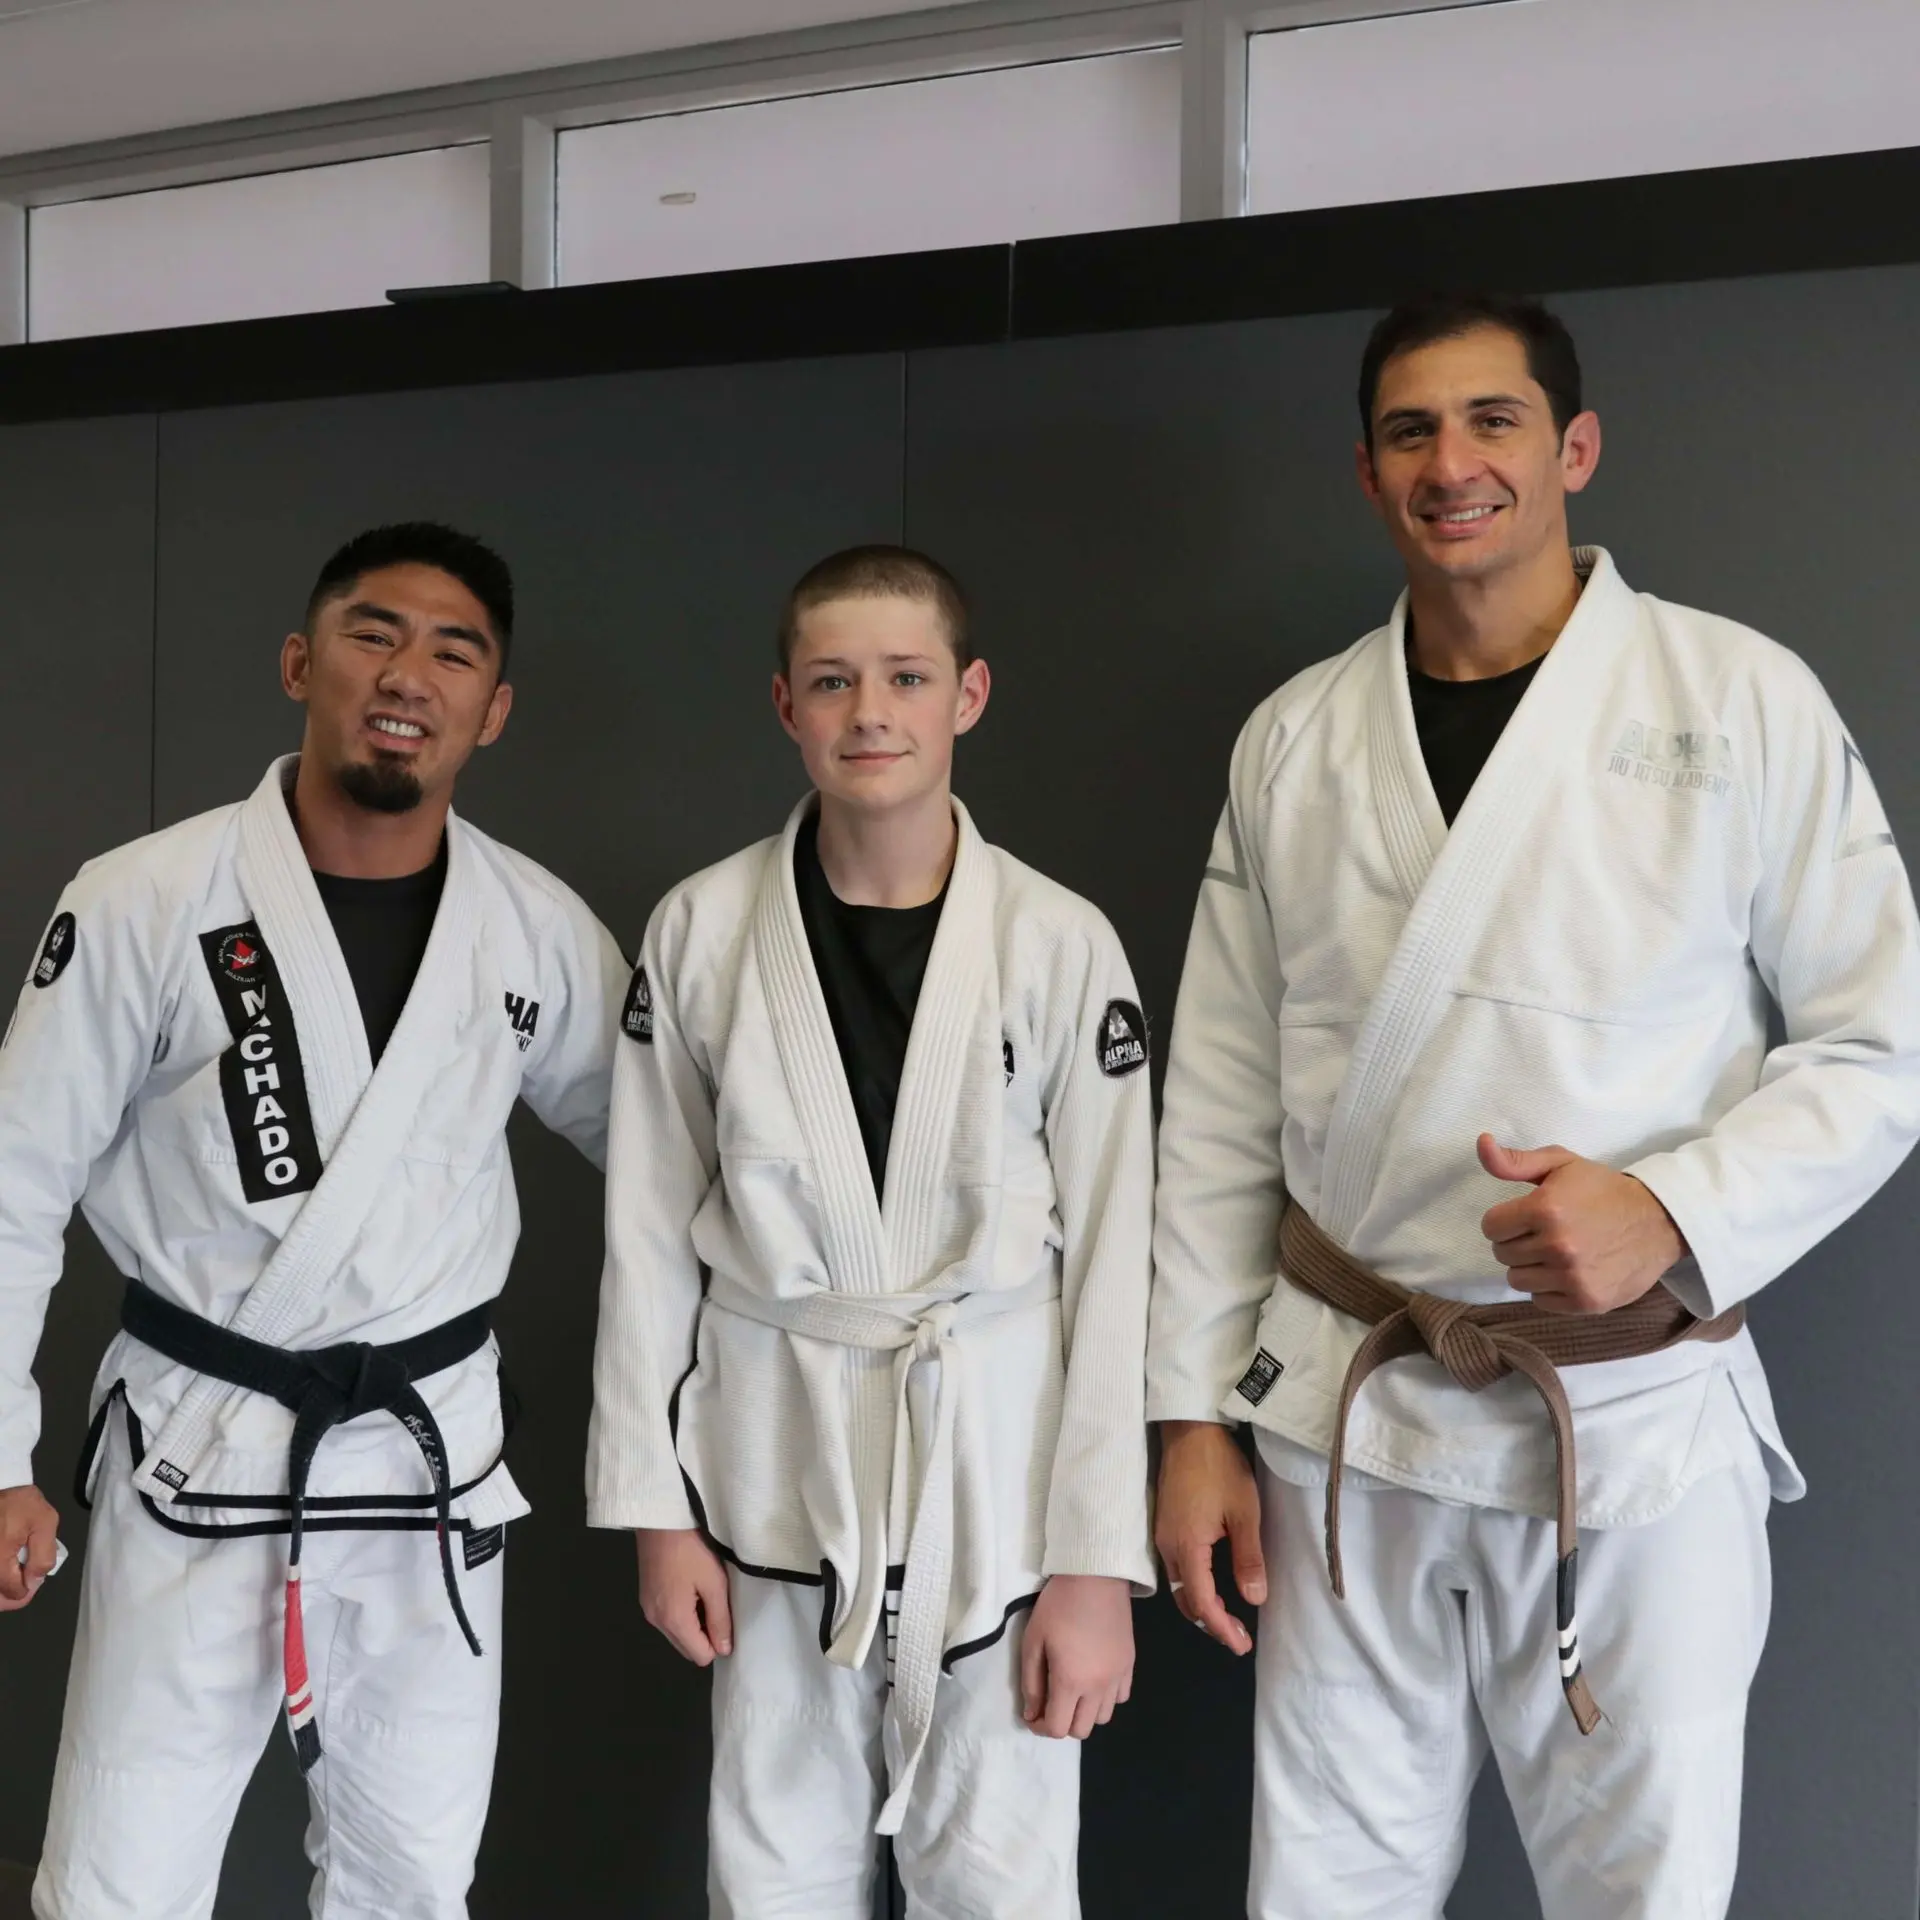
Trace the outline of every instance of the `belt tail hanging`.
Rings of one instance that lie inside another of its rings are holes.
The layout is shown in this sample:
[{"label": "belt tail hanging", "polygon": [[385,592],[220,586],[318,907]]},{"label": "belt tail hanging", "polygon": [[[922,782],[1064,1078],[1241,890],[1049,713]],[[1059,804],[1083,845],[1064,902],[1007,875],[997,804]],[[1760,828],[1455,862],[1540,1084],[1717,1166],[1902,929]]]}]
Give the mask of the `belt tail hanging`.
[{"label": "belt tail hanging", "polygon": [[288,1725],[302,1774],[310,1772],[322,1756],[323,1749],[316,1720],[305,1647],[300,1568],[297,1562],[290,1565],[286,1587],[283,1657]]}]

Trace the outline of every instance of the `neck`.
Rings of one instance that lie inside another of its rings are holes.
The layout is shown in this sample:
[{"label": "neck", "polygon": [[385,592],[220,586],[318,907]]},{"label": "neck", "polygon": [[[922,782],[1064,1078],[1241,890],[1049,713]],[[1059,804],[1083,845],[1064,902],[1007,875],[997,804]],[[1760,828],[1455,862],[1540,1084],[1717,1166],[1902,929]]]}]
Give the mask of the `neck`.
[{"label": "neck", "polygon": [[900,909],[925,905],[938,897],[951,871],[957,845],[957,826],[948,789],[943,782],[938,789],[909,804],[878,815],[851,807],[822,792],[819,805],[818,854],[833,895],[846,904]]},{"label": "neck", "polygon": [[421,871],[436,860],[450,806],[451,793],[425,795],[417,807],[399,815],[369,811],[348,798],[320,769],[312,754],[302,753],[291,800],[295,828],[310,866],[321,873],[351,878],[397,878]]},{"label": "neck", "polygon": [[1533,560],[1483,580],[1456,580],[1434,575],[1409,577],[1409,617],[1413,665],[1432,678],[1461,681],[1488,678],[1516,670],[1550,650],[1571,617],[1582,591],[1568,544],[1558,540]]}]

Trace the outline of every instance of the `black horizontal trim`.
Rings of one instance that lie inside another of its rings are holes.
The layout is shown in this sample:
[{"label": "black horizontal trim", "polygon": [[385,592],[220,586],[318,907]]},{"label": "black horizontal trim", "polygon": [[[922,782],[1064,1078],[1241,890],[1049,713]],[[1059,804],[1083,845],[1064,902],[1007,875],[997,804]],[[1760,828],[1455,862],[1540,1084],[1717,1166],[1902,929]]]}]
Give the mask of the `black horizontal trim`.
[{"label": "black horizontal trim", "polygon": [[1920,147],[1133,230],[992,246],[557,289],[412,301],[396,306],[0,348],[0,423],[775,359],[974,345],[1066,334],[1252,319],[1380,306],[1419,288],[1482,284],[1545,292],[1920,262]]},{"label": "black horizontal trim", "polygon": [[1007,1605],[999,1625],[992,1631],[971,1641],[961,1643],[946,1651],[941,1660],[942,1672],[952,1673],[955,1662],[985,1650],[995,1644],[1004,1636],[1015,1617],[1034,1606],[1039,1596],[1037,1592],[1017,1598]]}]

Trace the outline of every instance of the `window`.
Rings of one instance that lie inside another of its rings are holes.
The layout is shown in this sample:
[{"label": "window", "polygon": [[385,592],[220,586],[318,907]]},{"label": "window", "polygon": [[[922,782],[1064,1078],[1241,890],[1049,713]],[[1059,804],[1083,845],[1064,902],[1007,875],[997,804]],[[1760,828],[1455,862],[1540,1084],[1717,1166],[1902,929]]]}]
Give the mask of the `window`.
[{"label": "window", "polygon": [[28,338],[38,340],[378,304],[388,288],[485,280],[489,261],[488,149],[479,144],[33,209],[28,222]]},{"label": "window", "polygon": [[1920,142],[1920,6],[1911,0],[1516,0],[1256,35],[1249,50],[1249,212],[1265,212],[1437,195],[1901,146]]},{"label": "window", "polygon": [[558,157],[560,278],[575,283],[974,244],[1176,220],[1179,212],[1180,55],[1171,49],[1088,58],[614,123],[561,134]]}]

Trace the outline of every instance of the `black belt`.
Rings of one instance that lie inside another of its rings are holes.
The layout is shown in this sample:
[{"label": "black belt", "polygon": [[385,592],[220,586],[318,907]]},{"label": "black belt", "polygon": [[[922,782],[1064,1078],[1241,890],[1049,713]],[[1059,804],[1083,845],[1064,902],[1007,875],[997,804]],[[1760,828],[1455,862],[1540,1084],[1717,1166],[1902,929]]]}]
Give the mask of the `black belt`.
[{"label": "black belt", "polygon": [[408,1340],[382,1345],[353,1342],[317,1349],[286,1351],[232,1332],[170,1302],[135,1280],[129,1282],[123,1301],[122,1326],[129,1334],[165,1357],[194,1371],[273,1398],[296,1414],[287,1457],[290,1522],[288,1610],[289,1713],[303,1770],[319,1757],[319,1743],[305,1689],[305,1664],[299,1602],[299,1577],[307,1481],[320,1442],[333,1427],[368,1413],[389,1412],[412,1434],[433,1482],[439,1552],[445,1586],[456,1620],[474,1655],[482,1651],[460,1598],[451,1551],[451,1484],[444,1442],[434,1416],[413,1382],[451,1367],[484,1347],[490,1335],[490,1309],[485,1304]]}]

